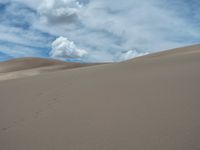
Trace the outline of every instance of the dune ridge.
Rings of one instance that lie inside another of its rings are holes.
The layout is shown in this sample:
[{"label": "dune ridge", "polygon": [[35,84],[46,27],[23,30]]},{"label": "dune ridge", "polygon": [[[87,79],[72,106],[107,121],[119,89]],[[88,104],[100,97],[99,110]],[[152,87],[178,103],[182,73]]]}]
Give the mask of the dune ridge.
[{"label": "dune ridge", "polygon": [[0,62],[0,81],[5,80],[7,80],[21,78],[25,77],[38,75],[42,73],[48,72],[52,72],[61,70],[72,69],[80,67],[84,67],[92,65],[98,65],[96,64],[85,64],[70,62],[66,62],[52,59],[38,58],[19,58],[17,59],[9,60],[4,62]]},{"label": "dune ridge", "polygon": [[199,141],[200,137],[200,108],[200,45],[192,46],[148,55],[130,60],[125,62],[113,64],[107,64],[53,72],[30,77],[4,81],[0,82],[0,149],[5,150],[68,150],[173,150],[200,150],[200,145]]},{"label": "dune ridge", "polygon": [[18,59],[14,59],[3,62],[0,62],[0,73],[11,72],[16,71],[36,68],[41,67],[56,65],[62,65],[66,63],[58,60],[53,60],[41,58],[16,58]]}]

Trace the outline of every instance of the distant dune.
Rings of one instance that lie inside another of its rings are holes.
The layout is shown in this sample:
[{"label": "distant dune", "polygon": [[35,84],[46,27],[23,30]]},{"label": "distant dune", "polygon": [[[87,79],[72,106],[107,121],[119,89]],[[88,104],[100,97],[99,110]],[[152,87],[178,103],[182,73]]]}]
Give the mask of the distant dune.
[{"label": "distant dune", "polygon": [[[0,149],[5,150],[200,150],[200,107],[200,45],[187,47],[148,55],[124,62],[113,64],[106,64],[51,72],[29,77],[3,81],[0,82]],[[34,65],[30,64],[31,68],[46,64],[42,60],[41,64]],[[25,68],[17,66],[17,71]],[[14,71],[10,68],[3,71]],[[54,64],[61,63],[56,61]]]},{"label": "distant dune", "polygon": [[67,62],[52,59],[36,58],[18,58],[20,59],[15,59],[3,62],[0,62],[0,81],[2,80],[6,80],[20,78],[28,76],[32,76],[40,74],[45,72],[49,72],[61,70],[70,69],[87,66],[94,65],[96,64],[86,64]]},{"label": "distant dune", "polygon": [[[40,58],[18,58],[20,59],[15,59],[3,62],[0,62],[0,73],[10,72],[22,70],[35,68],[40,67],[50,66],[55,65],[61,65],[65,64],[65,63],[61,61],[55,60],[52,59],[52,60]],[[69,63],[70,65],[72,64],[70,63]]]}]

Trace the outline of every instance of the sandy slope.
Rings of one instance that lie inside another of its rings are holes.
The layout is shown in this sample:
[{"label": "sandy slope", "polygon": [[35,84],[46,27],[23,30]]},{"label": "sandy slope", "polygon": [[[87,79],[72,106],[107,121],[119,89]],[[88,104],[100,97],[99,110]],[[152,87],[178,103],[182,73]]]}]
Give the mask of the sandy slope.
[{"label": "sandy slope", "polygon": [[117,64],[111,64],[79,68],[72,70],[66,70],[58,72],[20,79],[4,81],[0,82],[0,149],[5,150],[200,150],[200,84],[200,46],[193,46],[150,55]]},{"label": "sandy slope", "polygon": [[30,76],[38,75],[42,73],[48,72],[52,72],[61,70],[72,69],[74,68],[87,66],[92,65],[96,65],[94,64],[85,64],[75,63],[65,62],[57,60],[50,59],[36,58],[18,58],[20,59],[15,59],[4,62],[0,62],[0,81],[5,80],[7,80],[19,78]]}]

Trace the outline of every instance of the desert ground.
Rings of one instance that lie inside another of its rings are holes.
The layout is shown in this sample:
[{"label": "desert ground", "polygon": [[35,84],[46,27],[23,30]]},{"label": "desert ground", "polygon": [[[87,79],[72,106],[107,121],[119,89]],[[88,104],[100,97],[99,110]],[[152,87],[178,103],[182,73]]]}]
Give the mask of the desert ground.
[{"label": "desert ground", "polygon": [[136,58],[128,61],[117,63],[96,65],[65,63],[60,61],[35,58],[18,59],[0,63],[0,150],[199,150],[200,148],[200,45],[196,45],[152,54]]}]

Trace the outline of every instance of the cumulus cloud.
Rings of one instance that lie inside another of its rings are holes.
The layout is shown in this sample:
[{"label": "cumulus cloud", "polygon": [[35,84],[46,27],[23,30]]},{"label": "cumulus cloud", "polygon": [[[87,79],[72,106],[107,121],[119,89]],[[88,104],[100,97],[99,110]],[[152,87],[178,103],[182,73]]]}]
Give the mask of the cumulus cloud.
[{"label": "cumulus cloud", "polygon": [[73,43],[75,42],[71,41],[64,37],[60,37],[56,39],[52,44],[52,49],[50,53],[50,56],[54,58],[67,59],[78,59],[84,57],[86,57],[88,53],[85,50],[77,48],[77,46]]},{"label": "cumulus cloud", "polygon": [[79,3],[78,1],[74,0],[44,0],[40,6],[39,5],[38,11],[42,18],[44,22],[53,24],[68,23],[72,22],[76,20],[78,16],[77,16],[81,7],[82,7]]}]

